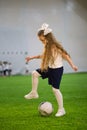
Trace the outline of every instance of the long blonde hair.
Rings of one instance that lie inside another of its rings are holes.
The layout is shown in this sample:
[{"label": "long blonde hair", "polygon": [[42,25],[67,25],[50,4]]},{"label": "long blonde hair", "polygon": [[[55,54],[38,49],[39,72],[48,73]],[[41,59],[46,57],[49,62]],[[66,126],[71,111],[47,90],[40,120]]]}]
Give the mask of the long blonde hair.
[{"label": "long blonde hair", "polygon": [[53,53],[52,50],[52,48],[55,48],[54,55],[58,54],[59,52],[63,53],[62,52],[70,56],[67,52],[62,46],[55,38],[52,33],[48,33],[48,34],[44,36],[44,35],[44,30],[40,30],[38,33],[39,38],[41,36],[43,36],[45,37],[46,41],[47,39],[47,44],[46,42],[43,54],[41,66],[41,70],[43,71],[48,69],[49,62],[52,64],[54,64],[55,57],[54,57],[52,53]]}]

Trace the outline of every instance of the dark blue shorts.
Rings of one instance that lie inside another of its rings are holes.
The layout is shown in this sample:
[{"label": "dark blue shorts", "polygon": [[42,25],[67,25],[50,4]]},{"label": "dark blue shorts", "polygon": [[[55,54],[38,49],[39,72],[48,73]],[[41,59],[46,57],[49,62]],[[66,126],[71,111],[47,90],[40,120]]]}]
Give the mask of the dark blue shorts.
[{"label": "dark blue shorts", "polygon": [[50,85],[55,88],[58,89],[59,89],[61,80],[62,79],[63,71],[63,67],[59,68],[48,68],[48,70],[43,72],[41,72],[41,69],[37,69],[36,71],[41,75],[42,79],[48,78],[48,81],[49,85]]}]

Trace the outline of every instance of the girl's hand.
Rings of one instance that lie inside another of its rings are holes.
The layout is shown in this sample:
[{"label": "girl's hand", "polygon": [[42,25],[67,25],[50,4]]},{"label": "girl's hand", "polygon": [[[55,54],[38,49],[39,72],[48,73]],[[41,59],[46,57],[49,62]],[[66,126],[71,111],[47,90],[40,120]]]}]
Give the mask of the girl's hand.
[{"label": "girl's hand", "polygon": [[77,71],[78,69],[78,67],[74,65],[72,67],[74,71]]},{"label": "girl's hand", "polygon": [[30,62],[29,61],[34,59],[38,59],[42,58],[42,55],[37,55],[39,56],[35,56],[27,57],[25,58],[26,62]]},{"label": "girl's hand", "polygon": [[68,54],[67,56],[64,52],[62,55],[64,59],[68,60],[67,61],[75,72],[76,71],[78,70],[78,67],[74,65],[73,61],[72,60]]},{"label": "girl's hand", "polygon": [[26,57],[25,59],[28,63],[31,59],[30,57]]}]

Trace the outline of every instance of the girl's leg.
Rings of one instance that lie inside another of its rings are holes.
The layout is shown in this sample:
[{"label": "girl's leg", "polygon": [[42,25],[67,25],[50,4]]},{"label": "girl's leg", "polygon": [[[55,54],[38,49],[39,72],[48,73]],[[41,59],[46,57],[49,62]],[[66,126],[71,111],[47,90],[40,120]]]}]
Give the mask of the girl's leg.
[{"label": "girl's leg", "polygon": [[59,89],[57,89],[53,87],[53,91],[57,101],[59,109],[58,110],[58,111],[55,116],[57,117],[65,115],[65,111],[63,105],[63,98],[62,94]]},{"label": "girl's leg", "polygon": [[32,89],[30,93],[24,96],[26,99],[38,98],[39,96],[37,91],[38,87],[38,78],[40,75],[37,71],[33,71],[32,76]]}]

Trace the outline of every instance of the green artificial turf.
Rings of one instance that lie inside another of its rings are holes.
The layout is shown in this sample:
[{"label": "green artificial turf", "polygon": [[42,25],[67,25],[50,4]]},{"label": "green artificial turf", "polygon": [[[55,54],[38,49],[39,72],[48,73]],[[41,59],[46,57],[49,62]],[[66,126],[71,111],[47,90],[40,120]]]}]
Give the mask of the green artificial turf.
[{"label": "green artificial turf", "polygon": [[[24,95],[28,93],[31,89],[31,76],[20,76],[4,77],[0,77],[0,130],[87,130],[87,73],[78,73],[74,74],[64,74],[63,77],[61,84],[61,91],[63,95],[64,99],[64,106],[66,110],[66,115],[62,117],[59,118],[55,117],[55,113],[57,112],[57,103],[52,91],[51,86],[48,86],[47,82],[47,78],[46,80],[39,79],[39,88],[38,86],[39,99],[26,100],[24,99]],[[38,105],[44,101],[49,101],[53,104],[54,110],[53,114],[51,116],[47,117],[41,117],[38,112]]]}]

